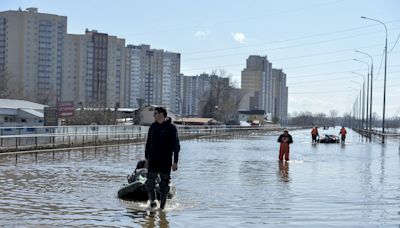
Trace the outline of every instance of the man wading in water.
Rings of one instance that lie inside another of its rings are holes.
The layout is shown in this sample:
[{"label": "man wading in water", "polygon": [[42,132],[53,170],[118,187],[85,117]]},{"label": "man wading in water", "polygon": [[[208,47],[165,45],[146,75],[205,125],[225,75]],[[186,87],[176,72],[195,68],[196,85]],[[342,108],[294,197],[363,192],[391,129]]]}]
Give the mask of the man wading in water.
[{"label": "man wading in water", "polygon": [[287,129],[285,129],[283,134],[280,135],[278,139],[278,142],[282,144],[280,144],[279,157],[279,161],[283,161],[285,156],[285,160],[288,161],[289,161],[289,144],[293,143],[293,140],[291,135],[289,134]]},{"label": "man wading in water", "polygon": [[[161,107],[156,107],[153,114],[155,121],[150,127],[148,132],[145,150],[145,157],[148,163],[148,169],[147,180],[145,184],[148,192],[151,207],[155,207],[156,192],[155,191],[156,178],[159,176],[161,180],[159,184],[160,190],[160,208],[164,209],[169,189],[171,167],[174,172],[178,169],[178,158],[180,149],[179,140],[176,127],[171,123],[171,119],[167,117],[167,112],[165,108]],[[173,158],[173,164],[172,161],[172,156]]]}]

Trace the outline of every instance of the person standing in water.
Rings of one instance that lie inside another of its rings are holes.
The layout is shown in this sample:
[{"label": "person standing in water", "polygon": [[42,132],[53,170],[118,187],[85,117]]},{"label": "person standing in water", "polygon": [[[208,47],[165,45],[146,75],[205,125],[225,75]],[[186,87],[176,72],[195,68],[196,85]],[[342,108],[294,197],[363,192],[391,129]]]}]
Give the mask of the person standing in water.
[{"label": "person standing in water", "polygon": [[344,143],[345,143],[346,136],[347,132],[344,126],[342,126],[341,131],[340,129],[339,135],[341,135],[341,142]]},{"label": "person standing in water", "polygon": [[150,204],[151,207],[155,207],[156,192],[155,191],[156,178],[159,176],[161,180],[159,184],[160,190],[160,209],[164,209],[169,190],[170,176],[171,169],[175,172],[178,168],[178,159],[180,148],[179,140],[176,127],[171,123],[171,119],[167,117],[167,112],[165,108],[161,107],[156,107],[153,114],[155,122],[149,127],[145,149],[145,156],[148,166],[147,180],[145,186],[148,193]]},{"label": "person standing in water", "polygon": [[316,143],[317,141],[317,137],[319,137],[319,135],[318,130],[316,125],[312,130],[311,133],[312,139],[312,143]]},{"label": "person standing in water", "polygon": [[289,134],[287,129],[285,129],[283,133],[279,136],[278,141],[280,143],[279,156],[279,161],[283,161],[284,160],[289,161],[289,144],[293,143],[293,140],[291,135]]}]

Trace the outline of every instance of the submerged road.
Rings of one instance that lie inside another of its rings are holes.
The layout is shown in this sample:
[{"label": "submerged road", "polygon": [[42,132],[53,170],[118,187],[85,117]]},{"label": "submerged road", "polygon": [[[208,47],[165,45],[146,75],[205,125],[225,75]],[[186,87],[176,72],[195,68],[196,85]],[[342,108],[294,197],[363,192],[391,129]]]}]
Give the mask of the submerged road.
[{"label": "submerged road", "polygon": [[[294,142],[291,148],[291,162],[282,164],[278,162],[278,132],[271,135],[252,135],[246,138],[214,141],[183,141],[178,172],[173,172],[172,179],[177,189],[177,196],[167,203],[167,209],[163,212],[147,213],[145,204],[122,201],[115,196],[119,188],[126,181],[126,177],[133,169],[139,159],[143,158],[143,145],[135,146],[124,146],[91,150],[56,153],[54,157],[51,153],[39,154],[37,158],[32,154],[20,156],[17,162],[13,156],[0,156],[0,226],[11,227],[17,226],[44,227],[80,227],[84,226],[117,227],[274,227],[278,225],[289,226],[360,226],[398,226],[400,222],[400,161],[398,141],[389,142],[385,145],[376,142],[368,143],[356,133],[350,130],[345,144],[310,144],[310,130],[291,131]],[[340,128],[331,128],[324,133],[338,134]],[[325,132],[321,129],[320,134]]]}]

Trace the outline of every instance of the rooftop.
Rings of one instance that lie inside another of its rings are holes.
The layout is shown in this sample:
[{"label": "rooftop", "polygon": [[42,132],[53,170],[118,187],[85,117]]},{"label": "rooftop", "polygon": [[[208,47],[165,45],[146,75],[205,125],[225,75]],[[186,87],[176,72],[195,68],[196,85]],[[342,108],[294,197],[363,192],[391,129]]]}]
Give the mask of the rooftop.
[{"label": "rooftop", "polygon": [[5,109],[25,109],[42,110],[48,105],[45,105],[28,101],[24,100],[6,99],[0,99],[0,108]]}]

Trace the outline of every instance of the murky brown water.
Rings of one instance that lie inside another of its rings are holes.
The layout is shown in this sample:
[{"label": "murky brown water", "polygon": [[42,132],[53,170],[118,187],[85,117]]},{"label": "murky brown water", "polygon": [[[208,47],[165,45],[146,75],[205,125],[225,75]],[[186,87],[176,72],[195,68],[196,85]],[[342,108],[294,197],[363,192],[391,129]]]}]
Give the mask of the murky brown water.
[{"label": "murky brown water", "polygon": [[[200,227],[274,227],[278,225],[303,227],[318,226],[400,226],[400,159],[398,142],[392,142],[385,146],[375,143],[367,143],[360,141],[360,137],[350,132],[346,145],[333,144],[329,145],[310,145],[309,130],[292,132],[295,143],[291,147],[291,162],[286,165],[280,165],[277,161],[278,152],[277,136],[255,136],[250,138],[221,141],[183,141],[179,171],[174,173],[172,177],[177,189],[177,196],[167,204],[166,212],[147,213],[145,204],[121,201],[116,196],[117,191],[136,164],[137,160],[143,157],[143,146],[137,146],[70,152],[54,153],[39,154],[36,162],[34,154],[19,156],[16,163],[15,156],[0,157],[0,226],[9,227]],[[340,129],[329,129],[336,135]]]}]

